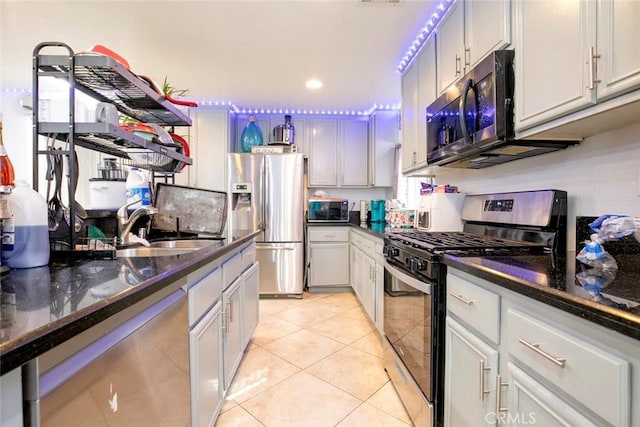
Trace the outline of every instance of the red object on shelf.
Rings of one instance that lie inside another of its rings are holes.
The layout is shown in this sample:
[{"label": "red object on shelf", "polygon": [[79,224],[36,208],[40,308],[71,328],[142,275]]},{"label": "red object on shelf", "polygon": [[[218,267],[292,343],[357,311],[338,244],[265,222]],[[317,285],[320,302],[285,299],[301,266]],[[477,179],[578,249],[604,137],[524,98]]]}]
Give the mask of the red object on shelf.
[{"label": "red object on shelf", "polygon": [[14,187],[15,175],[13,166],[9,158],[3,143],[2,136],[2,122],[0,122],[0,186],[5,187]]},{"label": "red object on shelf", "polygon": [[111,57],[123,65],[126,69],[130,71],[130,67],[128,61],[118,54],[112,50],[100,44],[96,44],[89,49],[90,52],[96,53]]}]

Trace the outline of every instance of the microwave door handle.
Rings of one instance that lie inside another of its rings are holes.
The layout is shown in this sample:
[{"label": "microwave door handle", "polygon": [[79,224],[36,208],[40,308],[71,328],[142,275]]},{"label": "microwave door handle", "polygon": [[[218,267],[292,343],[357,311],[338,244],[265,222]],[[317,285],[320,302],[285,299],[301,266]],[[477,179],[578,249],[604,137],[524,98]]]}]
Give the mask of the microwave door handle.
[{"label": "microwave door handle", "polygon": [[461,128],[462,133],[466,143],[472,143],[472,139],[467,129],[467,120],[466,116],[467,104],[467,94],[472,87],[473,79],[467,79],[464,84],[461,93],[461,97],[459,103],[459,120]]}]

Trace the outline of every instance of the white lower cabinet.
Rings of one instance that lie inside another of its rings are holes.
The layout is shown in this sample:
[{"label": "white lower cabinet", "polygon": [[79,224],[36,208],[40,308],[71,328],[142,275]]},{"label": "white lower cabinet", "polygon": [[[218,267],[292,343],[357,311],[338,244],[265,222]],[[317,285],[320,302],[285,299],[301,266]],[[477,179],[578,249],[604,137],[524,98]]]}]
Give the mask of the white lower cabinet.
[{"label": "white lower cabinet", "polygon": [[384,273],[382,250],[383,244],[382,239],[367,234],[358,230],[352,229],[350,239],[351,285],[370,319],[375,324],[377,329],[382,333],[383,311]]},{"label": "white lower cabinet", "polygon": [[246,271],[242,275],[243,286],[242,289],[243,302],[242,306],[243,314],[243,323],[242,327],[243,333],[243,347],[245,348],[249,343],[257,325],[259,320],[259,263],[256,262]]},{"label": "white lower cabinet", "polygon": [[[507,369],[508,384],[507,391],[507,402],[508,412],[493,413],[488,416],[489,421],[498,422],[499,425],[538,425],[547,427],[566,426],[594,427],[601,424],[595,423],[584,416],[560,399],[549,389],[512,363],[509,363]],[[592,390],[593,395],[601,395],[596,390]]]},{"label": "white lower cabinet", "polygon": [[229,388],[232,379],[239,365],[244,350],[242,333],[241,292],[242,279],[238,277],[223,293],[222,301],[223,323],[223,352],[224,380],[225,390]]},{"label": "white lower cabinet", "polygon": [[223,389],[222,360],[220,356],[222,347],[221,325],[222,313],[222,302],[219,301],[189,333],[190,359],[191,403],[192,426],[209,426],[213,425],[223,403]]},{"label": "white lower cabinet", "polygon": [[446,350],[445,367],[455,367],[455,369],[446,369],[445,378],[445,426],[488,426],[496,424],[490,415],[495,401],[495,381],[491,381],[498,371],[498,350],[485,343],[476,335],[454,320],[449,316],[446,321],[446,337],[445,346]]},{"label": "white lower cabinet", "polygon": [[338,227],[324,226],[309,226],[307,231],[308,241],[308,285],[311,290],[314,288],[318,289],[336,287],[345,287],[349,286],[350,273],[349,264],[349,227],[345,226]]},{"label": "white lower cabinet", "polygon": [[602,426],[628,427],[640,425],[640,357],[638,341],[606,329],[583,319],[453,268],[447,268],[447,309],[445,363],[445,426],[487,425]]},{"label": "white lower cabinet", "polygon": [[16,368],[0,377],[0,426],[7,427],[18,427],[23,426],[22,402],[23,398],[22,393],[22,383],[21,368]]},{"label": "white lower cabinet", "polygon": [[224,398],[242,359],[245,350],[258,323],[259,307],[259,263],[255,261],[255,243],[252,242],[236,253],[230,254],[223,260],[218,260],[195,271],[188,276],[188,308],[190,329],[189,335],[191,411],[192,426],[213,426],[219,414]]}]

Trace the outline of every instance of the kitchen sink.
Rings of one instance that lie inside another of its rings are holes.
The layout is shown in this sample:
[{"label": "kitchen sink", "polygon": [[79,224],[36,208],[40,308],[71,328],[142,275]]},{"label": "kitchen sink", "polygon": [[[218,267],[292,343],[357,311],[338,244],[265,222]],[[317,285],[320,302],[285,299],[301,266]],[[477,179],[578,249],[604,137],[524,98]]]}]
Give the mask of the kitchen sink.
[{"label": "kitchen sink", "polygon": [[192,252],[197,250],[215,245],[220,246],[223,240],[205,239],[182,239],[180,240],[166,240],[151,242],[149,247],[144,246],[140,246],[118,249],[116,253],[118,257],[147,257],[170,256],[183,254]]}]

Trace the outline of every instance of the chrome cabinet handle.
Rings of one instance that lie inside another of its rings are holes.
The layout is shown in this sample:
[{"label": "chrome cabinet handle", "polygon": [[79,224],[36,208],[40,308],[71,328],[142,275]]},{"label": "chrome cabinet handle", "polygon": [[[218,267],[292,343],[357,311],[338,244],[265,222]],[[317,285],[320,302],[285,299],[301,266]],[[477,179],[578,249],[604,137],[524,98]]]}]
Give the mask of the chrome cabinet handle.
[{"label": "chrome cabinet handle", "polygon": [[531,343],[523,339],[519,339],[519,342],[528,348],[552,362],[558,366],[564,368],[566,363],[566,359],[564,358],[555,357],[546,352],[540,348],[540,344],[536,343]]},{"label": "chrome cabinet handle", "polygon": [[455,61],[456,59],[456,71],[455,75],[458,76],[461,74],[461,66],[460,68],[461,62],[461,58],[460,56],[456,54]]},{"label": "chrome cabinet handle", "polygon": [[449,295],[457,299],[467,305],[471,305],[475,302],[473,300],[469,300],[465,298],[461,295],[453,293],[454,292],[449,292]]},{"label": "chrome cabinet handle", "polygon": [[589,80],[587,88],[592,91],[595,87],[595,84],[601,82],[601,80],[597,78],[597,65],[596,60],[602,57],[600,56],[602,55],[596,54],[594,46],[590,46],[588,52],[588,62],[587,60],[589,74],[588,78]]},{"label": "chrome cabinet handle", "polygon": [[465,68],[470,66],[470,49],[471,48],[467,47],[465,49],[465,64],[464,62]]},{"label": "chrome cabinet handle", "polygon": [[497,374],[496,379],[496,395],[495,410],[495,414],[499,414],[500,412],[504,412],[508,411],[508,407],[503,407],[499,404],[501,404],[501,387],[508,387],[509,383],[502,382],[501,376]]},{"label": "chrome cabinet handle", "polygon": [[491,390],[486,390],[484,389],[485,379],[485,372],[489,371],[492,369],[489,367],[485,367],[485,361],[481,358],[479,365],[480,380],[479,383],[479,395],[480,401],[484,401],[485,399],[485,395],[491,392],[489,391]]}]

